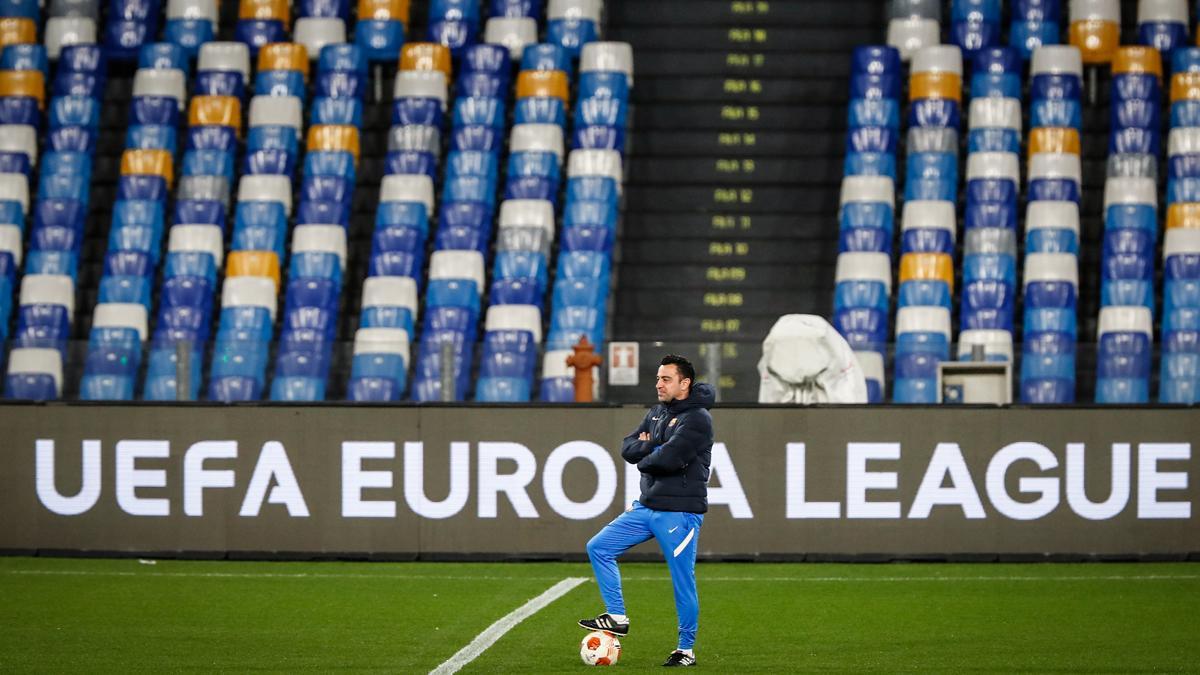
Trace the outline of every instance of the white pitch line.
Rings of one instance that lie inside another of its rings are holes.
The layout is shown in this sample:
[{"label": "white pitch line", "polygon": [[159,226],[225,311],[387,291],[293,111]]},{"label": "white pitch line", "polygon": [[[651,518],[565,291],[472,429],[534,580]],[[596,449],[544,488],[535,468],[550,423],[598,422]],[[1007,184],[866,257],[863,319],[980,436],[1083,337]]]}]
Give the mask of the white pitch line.
[{"label": "white pitch line", "polygon": [[[769,577],[753,578],[731,577],[709,577],[698,575],[697,582],[730,582],[753,581],[788,582],[869,582],[873,581],[886,582],[972,582],[976,581],[989,582],[1028,581],[1118,581],[1128,580],[1143,581],[1172,580],[1193,580],[1200,579],[1200,575],[1106,575],[1088,576],[1084,575],[1070,576],[977,576],[951,577]],[[643,579],[635,578],[635,581],[653,580],[649,578]],[[668,577],[662,581],[671,581]]]},{"label": "white pitch line", "polygon": [[278,579],[375,579],[392,581],[425,581],[429,580],[446,581],[550,581],[562,579],[558,576],[530,577],[483,575],[404,575],[382,574],[326,573],[292,573],[178,572],[74,570],[0,570],[0,575],[61,576],[85,576],[191,578],[236,578],[253,579],[257,578]]},{"label": "white pitch line", "polygon": [[584,582],[590,581],[588,577],[569,577],[560,581],[533,599],[498,620],[473,639],[470,643],[432,671],[430,675],[449,675],[458,671],[480,655],[510,630],[522,621]]},{"label": "white pitch line", "polygon": [[[562,579],[556,576],[439,575],[354,574],[350,573],[263,573],[183,572],[151,572],[80,570],[0,570],[0,577],[7,575],[42,576],[66,576],[190,578],[346,579],[401,581],[550,581]],[[1191,574],[1171,575],[1119,575],[1011,576],[998,575],[950,577],[848,576],[798,577],[748,577],[708,576],[699,574],[698,582],[793,582],[797,583],[878,582],[955,582],[1123,581],[1198,580],[1200,576]],[[669,582],[671,578],[665,576],[623,576],[623,582]]]}]

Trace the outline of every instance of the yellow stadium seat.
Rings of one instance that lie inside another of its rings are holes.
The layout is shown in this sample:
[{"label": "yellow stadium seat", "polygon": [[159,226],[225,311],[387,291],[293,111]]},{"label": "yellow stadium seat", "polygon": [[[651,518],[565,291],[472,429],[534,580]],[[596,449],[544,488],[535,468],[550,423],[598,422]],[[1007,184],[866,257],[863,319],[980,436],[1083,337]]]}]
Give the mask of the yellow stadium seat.
[{"label": "yellow stadium seat", "polygon": [[1168,206],[1166,227],[1169,229],[1177,228],[1200,229],[1200,203],[1176,203]]},{"label": "yellow stadium seat", "polygon": [[961,103],[962,95],[962,77],[952,72],[922,72],[913,74],[910,79],[910,94],[911,100],[929,99],[950,99]]},{"label": "yellow stadium seat", "polygon": [[1200,73],[1190,72],[1181,72],[1173,75],[1171,81],[1170,94],[1171,102],[1190,100],[1200,100]]},{"label": "yellow stadium seat", "polygon": [[169,187],[173,181],[173,156],[168,150],[160,149],[127,149],[122,153],[120,167],[121,175],[157,175],[163,177]]},{"label": "yellow stadium seat", "polygon": [[569,96],[569,82],[565,72],[559,71],[539,70],[541,71],[521,71],[518,76],[516,98],[558,98],[567,104]]},{"label": "yellow stadium seat", "polygon": [[228,277],[245,276],[265,277],[272,279],[278,291],[281,279],[279,259],[276,253],[269,251],[238,250],[230,252],[226,260]]},{"label": "yellow stadium seat", "polygon": [[901,283],[912,280],[919,281],[944,281],[953,293],[954,279],[953,261],[949,254],[941,253],[907,253],[901,257],[899,278]]},{"label": "yellow stadium seat", "polygon": [[1080,139],[1078,130],[1068,127],[1039,127],[1031,130],[1029,140],[1029,156],[1041,153],[1068,153],[1079,155],[1081,151],[1080,146]]},{"label": "yellow stadium seat", "polygon": [[1112,74],[1154,74],[1160,81],[1162,78],[1162,60],[1159,50],[1146,46],[1128,46],[1118,49],[1113,59],[1112,66]]},{"label": "yellow stadium seat", "polygon": [[1069,43],[1080,50],[1083,64],[1102,64],[1111,62],[1120,45],[1120,25],[1114,22],[1094,19],[1071,22],[1069,29]]},{"label": "yellow stadium seat", "polygon": [[407,25],[410,18],[410,0],[358,0],[358,20],[377,20],[384,21],[388,20],[399,21]]},{"label": "yellow stadium seat", "polygon": [[442,71],[445,75],[448,82],[452,77],[451,54],[449,48],[442,44],[423,42],[405,44],[401,51],[400,70]]},{"label": "yellow stadium seat", "polygon": [[282,21],[285,25],[290,23],[290,8],[288,0],[240,0],[238,18],[245,20],[275,20]]},{"label": "yellow stadium seat", "polygon": [[295,43],[270,43],[262,47],[259,52],[257,64],[258,71],[275,70],[289,70],[301,72],[307,82],[310,71],[310,64],[306,48],[303,44]]},{"label": "yellow stadium seat", "polygon": [[43,73],[39,70],[0,70],[0,97],[29,97],[37,99],[40,108],[44,108],[45,100],[45,85]]},{"label": "yellow stadium seat", "polygon": [[357,164],[360,154],[360,136],[358,128],[350,125],[314,125],[309,128],[306,145],[308,151],[349,151],[354,157]]},{"label": "yellow stadium seat", "polygon": [[240,134],[241,120],[240,100],[236,97],[232,96],[201,95],[192,98],[189,105],[189,126],[215,125],[231,127]]},{"label": "yellow stadium seat", "polygon": [[0,18],[0,47],[16,44],[33,44],[37,42],[37,29],[36,24],[32,19],[11,17]]}]

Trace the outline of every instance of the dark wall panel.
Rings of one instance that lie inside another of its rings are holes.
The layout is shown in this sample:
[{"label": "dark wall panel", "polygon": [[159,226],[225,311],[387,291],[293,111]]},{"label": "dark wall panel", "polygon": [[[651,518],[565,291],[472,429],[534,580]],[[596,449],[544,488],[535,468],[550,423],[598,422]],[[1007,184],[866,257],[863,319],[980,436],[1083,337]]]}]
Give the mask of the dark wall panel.
[{"label": "dark wall panel", "polygon": [[[587,539],[637,496],[636,472],[619,458],[620,439],[639,421],[643,408],[473,408],[0,406],[0,428],[8,430],[0,459],[0,550],[182,555],[552,558],[581,556]],[[702,556],[739,558],[1093,556],[1184,556],[1200,553],[1200,522],[1193,507],[1200,497],[1200,463],[1192,449],[1200,419],[1188,410],[868,408],[759,408],[718,408],[710,504],[700,543]]]}]

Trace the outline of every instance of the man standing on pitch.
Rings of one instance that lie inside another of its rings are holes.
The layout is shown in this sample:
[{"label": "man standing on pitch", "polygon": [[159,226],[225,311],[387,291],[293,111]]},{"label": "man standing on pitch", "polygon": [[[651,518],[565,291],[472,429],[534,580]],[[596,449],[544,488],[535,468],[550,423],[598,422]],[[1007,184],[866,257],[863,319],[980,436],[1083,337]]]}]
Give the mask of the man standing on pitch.
[{"label": "man standing on pitch", "polygon": [[699,607],[695,578],[695,564],[699,531],[707,505],[707,491],[713,442],[712,419],[708,411],[716,397],[710,384],[696,384],[693,364],[681,356],[669,355],[662,359],[656,378],[658,404],[649,411],[637,429],[623,440],[622,457],[641,471],[641,496],[627,511],[615,519],[589,541],[587,550],[607,611],[593,619],[579,620],[581,627],[626,636],[629,629],[616,559],[628,549],[655,537],[670,569],[679,624],[678,648],[670,654],[663,666],[693,666],[696,662],[693,650],[697,628]]}]

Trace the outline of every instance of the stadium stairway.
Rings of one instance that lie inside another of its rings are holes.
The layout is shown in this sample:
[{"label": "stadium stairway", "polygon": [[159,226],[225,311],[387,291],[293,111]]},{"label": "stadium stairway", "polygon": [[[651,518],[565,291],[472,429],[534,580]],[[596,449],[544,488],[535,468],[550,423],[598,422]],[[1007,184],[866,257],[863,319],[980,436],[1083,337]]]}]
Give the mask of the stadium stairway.
[{"label": "stadium stairway", "polygon": [[[612,340],[663,341],[665,348],[699,342],[722,342],[721,393],[725,400],[756,401],[758,345],[780,314],[799,311],[830,317],[838,243],[838,191],[844,158],[850,55],[844,45],[881,44],[886,36],[886,3],[826,0],[795,2],[729,2],[722,0],[664,0],[653,3],[614,3],[609,12],[609,35],[634,44],[640,83],[634,95],[632,143],[629,158],[626,211],[620,245]],[[1082,117],[1083,183],[1079,281],[1079,346],[1076,368],[1078,401],[1093,401],[1095,385],[1095,332],[1100,303],[1103,189],[1108,151],[1110,78],[1107,68],[1087,73]],[[1123,3],[1122,44],[1136,44],[1136,3]],[[961,226],[963,198],[959,184],[958,217]],[[956,263],[957,287],[961,287],[961,264]],[[905,184],[901,161],[897,185]],[[961,241],[953,260],[962,261]]]},{"label": "stadium stairway", "polygon": [[626,206],[617,275],[613,340],[662,341],[688,351],[697,342],[722,342],[721,394],[727,401],[757,399],[759,344],[780,314],[795,312],[831,315],[837,245],[836,210],[844,149],[850,59],[844,45],[878,42],[886,32],[883,11],[876,0],[806,0],[802,2],[730,2],[726,0],[659,0],[652,3],[612,2],[607,19],[610,36],[634,44],[640,84],[634,94],[632,139],[627,169]]}]

